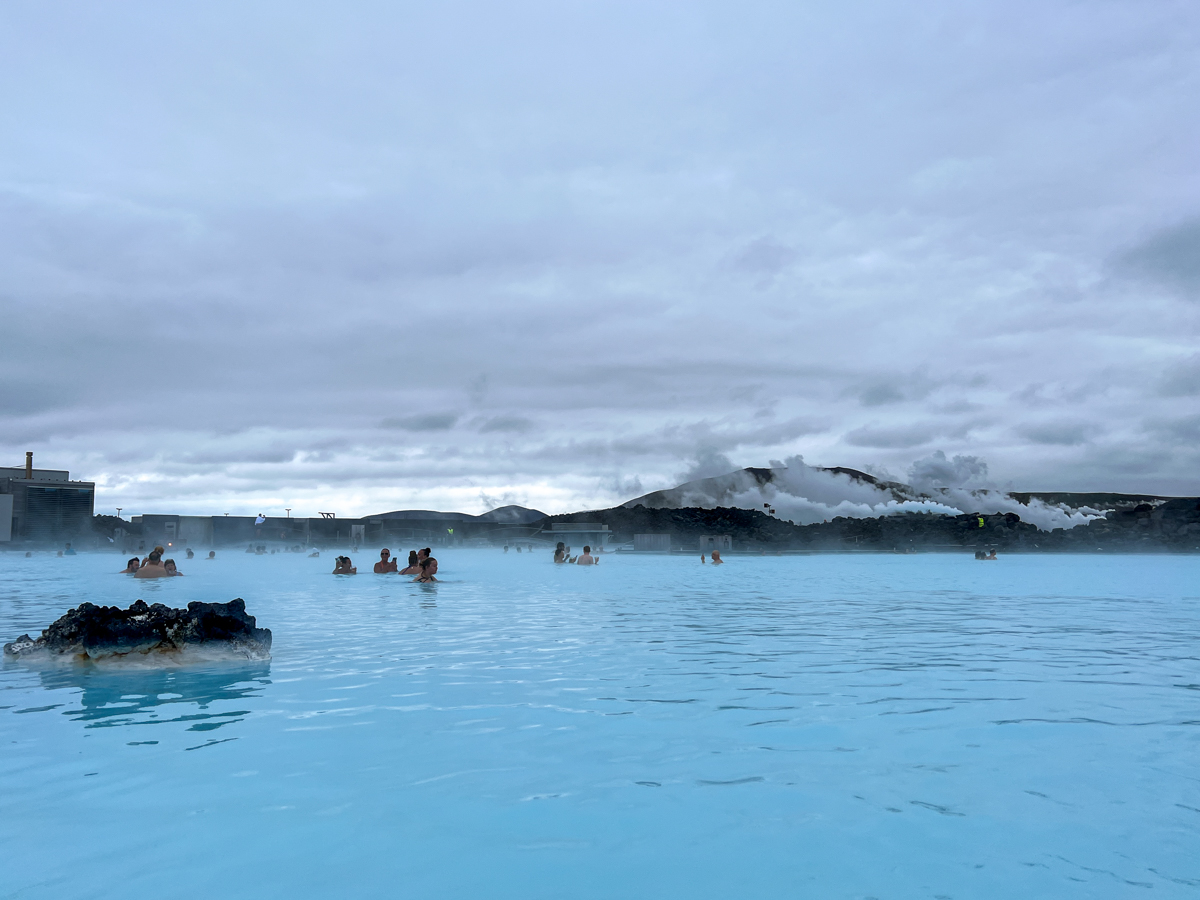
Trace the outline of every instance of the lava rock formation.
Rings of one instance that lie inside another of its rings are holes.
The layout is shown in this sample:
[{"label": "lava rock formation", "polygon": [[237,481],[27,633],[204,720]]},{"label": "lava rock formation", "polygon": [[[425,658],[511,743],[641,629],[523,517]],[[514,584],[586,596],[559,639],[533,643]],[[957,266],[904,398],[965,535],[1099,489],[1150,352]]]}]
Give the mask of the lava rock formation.
[{"label": "lava rock formation", "polygon": [[102,607],[86,602],[68,612],[44,630],[37,639],[24,635],[3,647],[5,657],[21,659],[52,658],[93,660],[115,658],[159,658],[191,656],[208,659],[219,658],[262,660],[270,658],[271,630],[256,627],[255,617],[246,614],[244,600],[238,598],[226,603],[190,602],[186,610],[171,608],[159,603],[149,605],[139,599],[126,610],[115,607]]}]

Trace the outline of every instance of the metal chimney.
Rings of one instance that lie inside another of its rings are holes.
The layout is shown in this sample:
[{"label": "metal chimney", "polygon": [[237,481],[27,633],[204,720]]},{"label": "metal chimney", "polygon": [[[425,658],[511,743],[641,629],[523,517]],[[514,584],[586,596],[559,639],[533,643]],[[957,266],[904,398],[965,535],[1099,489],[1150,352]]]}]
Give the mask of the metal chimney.
[{"label": "metal chimney", "polygon": [[26,479],[32,480],[33,476],[33,453],[31,451],[26,452],[25,475]]}]

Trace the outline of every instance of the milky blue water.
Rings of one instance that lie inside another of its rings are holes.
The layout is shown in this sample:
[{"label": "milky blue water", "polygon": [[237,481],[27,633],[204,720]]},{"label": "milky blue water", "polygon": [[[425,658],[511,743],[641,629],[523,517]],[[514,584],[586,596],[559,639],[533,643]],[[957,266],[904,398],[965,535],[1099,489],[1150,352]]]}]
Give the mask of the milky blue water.
[{"label": "milky blue water", "polygon": [[519,898],[833,898],[1196,897],[1200,879],[1200,557],[1015,556],[981,564],[967,555],[734,557],[720,569],[681,557],[606,557],[595,570],[554,566],[545,555],[443,550],[441,584],[420,586],[394,576],[332,577],[333,558],[231,553],[181,566],[187,577],[149,583],[120,575],[117,555],[0,556],[0,637],[34,633],[81,600],[110,604],[246,598],[249,611],[274,632],[274,659],[268,663],[154,672],[2,665],[0,684],[0,897]]}]

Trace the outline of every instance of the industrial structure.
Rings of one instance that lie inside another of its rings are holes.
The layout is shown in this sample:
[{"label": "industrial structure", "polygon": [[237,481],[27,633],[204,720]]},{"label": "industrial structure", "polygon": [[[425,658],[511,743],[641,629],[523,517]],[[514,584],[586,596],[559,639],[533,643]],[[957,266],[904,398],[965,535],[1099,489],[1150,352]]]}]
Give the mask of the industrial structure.
[{"label": "industrial structure", "polygon": [[69,541],[91,533],[96,486],[93,482],[72,481],[68,471],[33,468],[32,452],[26,454],[25,467],[0,467],[0,542],[36,542]]}]

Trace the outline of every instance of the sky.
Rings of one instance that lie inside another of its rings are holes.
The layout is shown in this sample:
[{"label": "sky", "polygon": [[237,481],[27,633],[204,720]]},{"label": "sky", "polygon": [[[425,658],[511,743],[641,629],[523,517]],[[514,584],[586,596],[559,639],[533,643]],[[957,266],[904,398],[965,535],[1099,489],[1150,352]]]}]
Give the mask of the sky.
[{"label": "sky", "polygon": [[96,511],[364,515],[404,507],[479,512],[509,502],[553,512],[606,507],[685,479],[792,457],[814,466],[850,466],[902,481],[937,457],[975,459],[998,489],[1200,493],[1200,5],[1188,2],[670,3],[12,3],[0,5],[0,463],[60,468],[97,483]]}]

